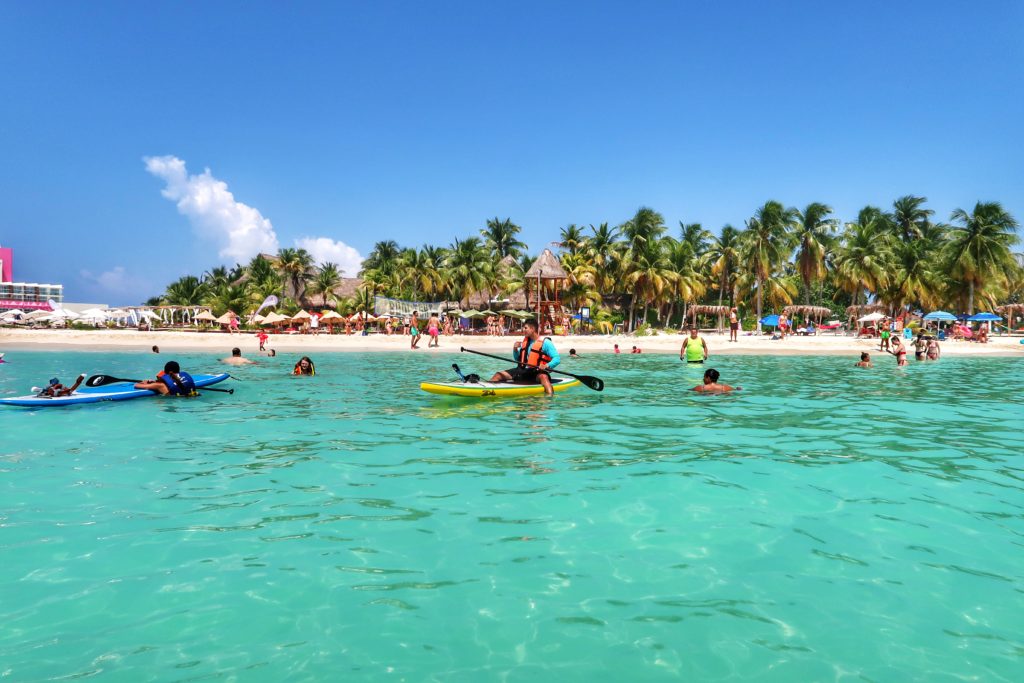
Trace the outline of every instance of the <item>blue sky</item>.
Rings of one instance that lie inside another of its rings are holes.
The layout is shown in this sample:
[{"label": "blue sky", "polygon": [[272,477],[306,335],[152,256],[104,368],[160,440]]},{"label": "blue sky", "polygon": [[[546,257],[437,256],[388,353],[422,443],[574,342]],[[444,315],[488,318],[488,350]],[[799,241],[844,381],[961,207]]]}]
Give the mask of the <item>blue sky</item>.
[{"label": "blue sky", "polygon": [[491,216],[512,217],[534,251],[547,245],[567,223],[623,222],[641,205],[654,207],[675,227],[679,221],[738,226],[767,198],[798,206],[824,200],[845,220],[866,204],[886,206],[903,193],[925,195],[940,219],[979,200],[998,200],[1024,221],[1024,2],[650,2],[70,3],[0,3],[0,245],[15,247],[16,279],[65,283],[67,300],[130,304],[157,293],[181,273],[197,274],[259,244],[314,244],[323,254],[355,264],[381,238],[407,245],[442,244],[477,232]]}]

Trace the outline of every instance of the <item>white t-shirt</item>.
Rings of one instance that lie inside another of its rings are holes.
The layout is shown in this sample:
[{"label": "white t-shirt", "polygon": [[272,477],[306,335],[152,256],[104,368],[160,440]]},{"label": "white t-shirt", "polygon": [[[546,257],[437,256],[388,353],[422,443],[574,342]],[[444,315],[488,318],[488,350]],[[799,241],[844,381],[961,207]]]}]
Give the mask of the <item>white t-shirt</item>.
[{"label": "white t-shirt", "polygon": [[310,327],[315,329],[319,327],[319,322],[318,318],[314,316],[314,317],[311,318],[310,323]]}]

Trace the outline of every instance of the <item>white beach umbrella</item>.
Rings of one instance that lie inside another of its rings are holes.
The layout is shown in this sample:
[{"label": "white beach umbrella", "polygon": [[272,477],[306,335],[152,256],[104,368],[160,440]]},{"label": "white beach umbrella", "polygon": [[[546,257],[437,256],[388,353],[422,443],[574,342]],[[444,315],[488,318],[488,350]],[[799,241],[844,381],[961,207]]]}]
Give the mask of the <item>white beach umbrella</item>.
[{"label": "white beach umbrella", "polygon": [[857,322],[875,322],[886,318],[886,316],[880,313],[876,312],[868,314],[857,319]]},{"label": "white beach umbrella", "polygon": [[44,310],[34,310],[24,315],[23,317],[28,320],[38,320],[49,317],[52,312]]}]

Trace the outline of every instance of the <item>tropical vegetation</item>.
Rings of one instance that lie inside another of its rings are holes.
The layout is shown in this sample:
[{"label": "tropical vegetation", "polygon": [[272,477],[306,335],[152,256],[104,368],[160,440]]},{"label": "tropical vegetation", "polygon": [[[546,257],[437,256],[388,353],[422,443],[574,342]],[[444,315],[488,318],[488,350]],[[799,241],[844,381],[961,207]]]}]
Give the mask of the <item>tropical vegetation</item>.
[{"label": "tropical vegetation", "polygon": [[[641,324],[675,326],[693,304],[738,305],[743,313],[757,317],[793,303],[827,307],[839,313],[849,305],[880,303],[891,310],[944,308],[969,314],[1024,297],[1017,221],[998,202],[978,202],[973,208],[953,210],[948,223],[937,222],[924,197],[909,195],[896,199],[889,210],[867,205],[852,222],[842,222],[827,203],[813,202],[799,209],[771,199],[756,209],[740,229],[725,224],[716,234],[697,223],[680,222],[672,229],[656,210],[643,206],[620,224],[567,225],[559,230],[556,251],[566,275],[560,296],[570,310],[589,305],[603,327],[622,320],[629,329]],[[281,308],[335,307],[344,312],[372,309],[375,295],[412,300],[467,302],[482,293],[488,301],[501,301],[522,290],[533,258],[521,238],[522,228],[507,217],[487,220],[477,234],[457,238],[447,246],[404,247],[392,240],[377,241],[358,274],[346,274],[333,263],[317,264],[307,250],[287,248],[270,257],[259,255],[247,264],[212,269],[200,277],[184,275],[149,303],[211,307],[215,313],[252,310],[271,293],[282,298]],[[347,297],[337,294],[345,274],[361,278]]]}]

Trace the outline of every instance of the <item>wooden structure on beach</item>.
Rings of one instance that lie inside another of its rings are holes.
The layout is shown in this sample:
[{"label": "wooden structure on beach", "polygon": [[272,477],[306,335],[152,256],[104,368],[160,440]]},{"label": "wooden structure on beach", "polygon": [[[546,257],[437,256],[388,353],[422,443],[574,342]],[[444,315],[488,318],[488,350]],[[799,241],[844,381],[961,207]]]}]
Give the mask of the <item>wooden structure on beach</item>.
[{"label": "wooden structure on beach", "polygon": [[[707,305],[691,305],[687,313],[691,314],[693,327],[697,327],[697,315],[717,315],[717,325],[716,330],[720,332],[724,331],[724,316],[728,315],[731,309],[731,306]],[[683,321],[685,324],[685,314]]]},{"label": "wooden structure on beach", "polygon": [[561,293],[568,276],[555,255],[549,249],[545,249],[525,273],[526,309],[536,313],[538,324],[542,332],[549,328],[553,330],[556,325],[561,324],[561,317],[566,314],[561,302]]}]

